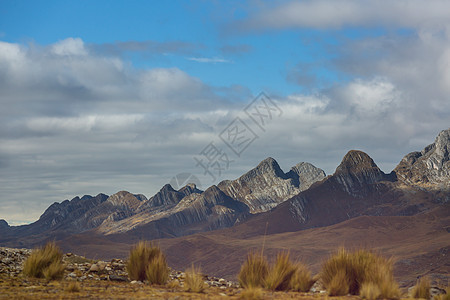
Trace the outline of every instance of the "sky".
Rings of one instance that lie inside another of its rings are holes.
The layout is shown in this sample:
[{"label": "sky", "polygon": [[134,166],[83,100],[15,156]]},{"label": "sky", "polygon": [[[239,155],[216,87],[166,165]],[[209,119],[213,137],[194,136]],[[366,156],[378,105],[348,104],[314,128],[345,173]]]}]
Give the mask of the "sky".
[{"label": "sky", "polygon": [[267,157],[274,157],[285,172],[300,161],[310,162],[331,175],[349,149],[358,149],[367,152],[384,172],[390,173],[406,153],[421,150],[433,141],[440,131],[450,127],[450,0],[396,0],[208,1],[42,1],[0,0],[0,217],[12,225],[34,222],[53,203],[83,195],[112,194],[122,190],[151,197],[168,181],[177,189],[191,180],[204,189],[225,179],[235,179]]}]

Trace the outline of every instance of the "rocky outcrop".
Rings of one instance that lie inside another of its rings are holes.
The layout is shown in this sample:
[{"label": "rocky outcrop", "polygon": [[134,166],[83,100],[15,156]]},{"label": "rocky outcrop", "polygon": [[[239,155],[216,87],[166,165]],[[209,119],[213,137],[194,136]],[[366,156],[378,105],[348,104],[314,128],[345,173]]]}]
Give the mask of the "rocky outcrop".
[{"label": "rocky outcrop", "polygon": [[314,183],[323,180],[326,176],[325,172],[322,169],[318,168],[311,164],[306,162],[300,162],[292,168],[286,175],[294,180],[294,185],[299,186],[299,191],[303,191],[307,189]]},{"label": "rocky outcrop", "polygon": [[217,186],[224,192],[231,197],[244,203],[250,208],[250,212],[254,214],[264,212],[269,210],[293,196],[308,188],[313,183],[325,178],[325,174],[322,170],[307,163],[300,163],[295,166],[286,174],[282,171],[275,159],[269,157],[261,162],[257,167],[251,170],[237,179],[232,181],[223,181]]},{"label": "rocky outcrop", "polygon": [[2,219],[0,219],[0,230],[6,230],[10,228],[9,224],[4,220]]},{"label": "rocky outcrop", "polygon": [[[212,186],[200,194],[195,192],[195,187],[183,188],[179,190],[191,191],[175,205],[165,206],[164,209],[156,208],[152,210],[148,209],[132,216],[114,223],[104,223],[96,229],[96,232],[105,235],[117,234],[127,232],[131,235],[136,234],[147,239],[166,237],[180,236],[193,233],[229,227],[246,218],[249,210],[246,205],[233,199],[220,190],[217,186]],[[170,187],[172,193],[176,192],[182,194],[180,191],[175,191]],[[168,187],[162,188],[167,191]]]},{"label": "rocky outcrop", "polygon": [[166,207],[167,209],[174,206],[180,202],[183,198],[194,193],[199,194],[203,192],[198,189],[195,184],[189,184],[185,186],[178,191],[174,190],[170,184],[165,184],[161,190],[147,201],[142,203],[139,208],[139,212],[151,211],[155,209],[155,208],[159,208]]},{"label": "rocky outcrop", "polygon": [[336,180],[340,184],[342,189],[351,195],[359,197],[365,196],[365,187],[370,184],[385,180],[391,180],[395,178],[391,175],[387,175],[381,171],[370,156],[361,151],[355,150],[350,150],[345,156],[333,175],[333,180]]},{"label": "rocky outcrop", "polygon": [[413,152],[406,155],[394,170],[399,180],[407,184],[417,185],[426,187],[434,185],[437,188],[450,188],[450,162],[449,158],[450,146],[450,129],[447,129],[440,132],[436,138],[434,143],[426,147],[421,152]]}]

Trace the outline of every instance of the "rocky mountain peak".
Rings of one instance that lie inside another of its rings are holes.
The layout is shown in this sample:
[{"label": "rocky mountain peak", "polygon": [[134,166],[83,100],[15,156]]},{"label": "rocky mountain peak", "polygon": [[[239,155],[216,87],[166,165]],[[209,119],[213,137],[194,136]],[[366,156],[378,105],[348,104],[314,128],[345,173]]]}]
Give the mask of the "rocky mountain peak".
[{"label": "rocky mountain peak", "polygon": [[6,229],[10,227],[10,226],[4,219],[0,219],[0,229]]},{"label": "rocky mountain peak", "polygon": [[326,176],[325,172],[322,169],[318,168],[311,164],[306,162],[300,162],[292,168],[286,175],[294,180],[294,184],[302,191],[308,189],[312,184],[325,178]]},{"label": "rocky mountain peak", "polygon": [[433,184],[450,188],[450,161],[449,157],[450,147],[450,128],[440,132],[433,143],[424,148],[421,152],[413,152],[406,155],[395,169],[398,178],[407,184],[424,185]]},{"label": "rocky mountain peak", "polygon": [[257,167],[249,171],[237,179],[230,181],[231,180],[222,181],[218,186],[225,194],[246,204],[250,209],[250,213],[258,213],[267,211],[271,209],[307,188],[314,182],[325,178],[325,173],[321,170],[308,163],[300,163],[293,167],[289,173],[284,173],[275,159],[269,157],[259,163]]},{"label": "rocky mountain peak", "polygon": [[192,183],[188,183],[186,185],[177,191],[187,196],[194,193],[202,193],[202,191],[201,190],[197,188],[196,184]]},{"label": "rocky mountain peak", "polygon": [[356,150],[350,150],[344,157],[341,163],[337,168],[333,176],[333,178],[339,182],[347,193],[354,195],[358,194],[359,187],[363,186],[366,184],[372,184],[384,180],[390,179],[390,177],[381,171],[370,156],[364,152]]},{"label": "rocky mountain peak", "polygon": [[248,172],[242,176],[241,177],[242,180],[246,180],[247,181],[264,174],[269,174],[274,175],[281,178],[286,178],[285,174],[281,169],[279,165],[276,160],[271,157],[268,157],[262,161],[253,169]]},{"label": "rocky mountain peak", "polygon": [[190,186],[186,186],[177,191],[169,184],[165,184],[158,193],[157,193],[147,201],[143,202],[142,203],[139,208],[139,211],[145,211],[150,209],[151,210],[157,207],[171,206],[175,205],[180,202],[182,198],[190,194],[197,192],[202,192],[196,188],[192,189],[192,185]]},{"label": "rocky mountain peak", "polygon": [[132,210],[136,209],[141,203],[141,200],[133,194],[126,191],[121,191],[119,192],[114,194],[109,197],[106,201],[114,206]]},{"label": "rocky mountain peak", "polygon": [[351,150],[345,155],[340,164],[336,169],[336,173],[352,173],[356,174],[360,172],[365,169],[372,169],[377,172],[379,169],[373,160],[369,155],[364,152],[357,150]]}]

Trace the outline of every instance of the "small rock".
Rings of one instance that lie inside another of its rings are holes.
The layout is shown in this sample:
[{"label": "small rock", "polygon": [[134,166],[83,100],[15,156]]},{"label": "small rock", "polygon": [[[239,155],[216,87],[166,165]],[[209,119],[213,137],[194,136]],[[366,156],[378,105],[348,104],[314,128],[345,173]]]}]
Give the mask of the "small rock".
[{"label": "small rock", "polygon": [[71,274],[70,272],[67,276],[72,278],[76,278],[77,276],[73,271]]},{"label": "small rock", "polygon": [[89,270],[89,272],[96,272],[100,271],[100,269],[98,265],[96,264],[92,264]]},{"label": "small rock", "polygon": [[432,298],[437,295],[443,294],[447,294],[446,293],[445,289],[440,288],[436,286],[432,286],[430,289],[430,293],[431,297]]},{"label": "small rock", "polygon": [[130,282],[132,283],[130,284],[140,284],[138,285],[144,284],[140,281],[134,280]]},{"label": "small rock", "polygon": [[107,264],[107,263],[103,261],[98,261],[96,265],[98,266],[100,272],[101,271],[102,271],[106,268]]}]

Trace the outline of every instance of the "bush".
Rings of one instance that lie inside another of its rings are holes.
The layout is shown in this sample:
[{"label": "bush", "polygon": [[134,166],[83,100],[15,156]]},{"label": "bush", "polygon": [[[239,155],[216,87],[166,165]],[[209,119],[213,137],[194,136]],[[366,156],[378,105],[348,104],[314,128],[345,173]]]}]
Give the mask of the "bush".
[{"label": "bush", "polygon": [[193,264],[192,267],[185,272],[186,275],[185,282],[184,281],[186,291],[188,291],[198,293],[202,292],[205,288],[205,284],[201,272],[200,268],[195,268]]},{"label": "bush", "polygon": [[54,261],[45,269],[44,269],[43,273],[44,277],[48,280],[54,280],[63,278],[65,267],[61,262],[62,261]]},{"label": "bush", "polygon": [[147,279],[151,284],[157,284],[162,285],[166,283],[168,281],[169,277],[169,271],[165,257],[161,252],[160,254],[153,258],[149,263],[147,267],[146,273]]},{"label": "bush", "polygon": [[296,270],[291,280],[290,284],[290,288],[295,291],[302,292],[308,292],[311,288],[315,281],[314,280],[311,275],[311,273],[306,266],[300,263],[299,263],[295,266]]},{"label": "bush", "polygon": [[269,269],[267,261],[262,255],[255,253],[249,253],[245,262],[241,267],[238,277],[239,282],[241,286],[245,288],[260,287],[264,285]]},{"label": "bush", "polygon": [[344,271],[340,270],[339,270],[327,285],[328,294],[331,296],[340,296],[347,295],[349,291],[349,285],[348,280]]},{"label": "bush", "polygon": [[[381,293],[380,297],[394,299],[398,298],[400,294],[398,286],[393,277],[393,265],[392,261],[384,258],[371,252],[364,250],[360,250],[350,253],[344,249],[340,249],[337,254],[333,255],[323,264],[320,277],[325,286],[329,291],[334,290],[329,294],[340,295],[345,295],[347,292],[354,295],[359,295],[362,284],[367,283],[371,283],[377,286]],[[344,285],[340,288],[337,287],[339,282]],[[347,285],[349,291],[344,292]]]},{"label": "bush", "polygon": [[363,299],[374,300],[379,299],[381,292],[380,288],[376,284],[369,282],[367,283],[363,283],[361,286],[360,291],[360,295]]},{"label": "bush", "polygon": [[270,267],[268,274],[265,280],[265,284],[266,288],[273,291],[277,290],[281,290],[285,291],[289,289],[291,282],[292,278],[296,271],[296,266],[291,262],[289,257],[289,253],[278,253],[276,261],[274,265]]},{"label": "bush", "polygon": [[418,280],[416,285],[413,288],[411,293],[413,298],[417,298],[430,299],[430,291],[431,285],[430,281],[428,277],[423,277]]},{"label": "bush", "polygon": [[62,258],[63,256],[62,252],[56,244],[55,242],[49,242],[42,248],[35,249],[31,254],[26,260],[23,267],[23,272],[26,276],[38,278],[42,278],[44,277],[49,280],[58,279],[63,277],[65,267],[62,262]]},{"label": "bush", "polygon": [[[159,283],[158,280],[162,280],[164,283],[168,280],[165,276],[166,272],[168,278],[168,270],[166,261],[164,256],[161,250],[158,246],[153,246],[151,242],[141,241],[134,245],[130,251],[127,267],[128,273],[131,280],[136,280],[143,281],[147,279],[152,283]],[[146,276],[151,275],[151,279],[157,282],[153,282]]]}]

